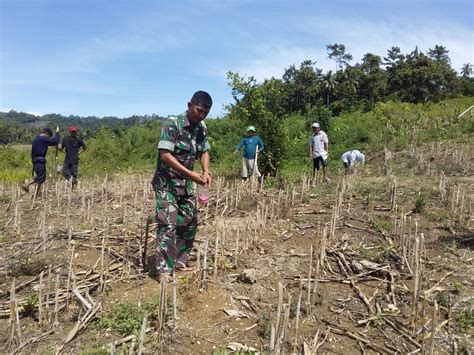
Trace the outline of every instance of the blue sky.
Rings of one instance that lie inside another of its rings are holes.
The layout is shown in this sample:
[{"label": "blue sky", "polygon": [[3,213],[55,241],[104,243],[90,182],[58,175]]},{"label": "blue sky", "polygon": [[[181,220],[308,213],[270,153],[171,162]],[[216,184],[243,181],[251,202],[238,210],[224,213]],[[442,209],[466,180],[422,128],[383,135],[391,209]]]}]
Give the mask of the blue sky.
[{"label": "blue sky", "polygon": [[126,117],[136,114],[156,114],[164,116],[183,112],[192,93],[197,90],[207,90],[215,100],[210,117],[220,116],[226,111],[222,108],[233,100],[225,77],[228,70],[254,76],[260,80],[273,76],[281,77],[285,69],[306,59],[317,61],[317,66],[326,70],[334,70],[335,64],[327,59],[326,44],[343,43],[354,58],[353,64],[369,52],[383,56],[391,46],[399,46],[405,54],[417,46],[425,52],[436,44],[447,47],[454,69],[459,70],[463,63],[474,62],[474,47],[473,30],[474,6],[472,1],[425,1],[411,0],[348,1],[208,0],[193,1],[177,0],[0,0],[0,111],[14,110],[40,114],[51,113]]}]

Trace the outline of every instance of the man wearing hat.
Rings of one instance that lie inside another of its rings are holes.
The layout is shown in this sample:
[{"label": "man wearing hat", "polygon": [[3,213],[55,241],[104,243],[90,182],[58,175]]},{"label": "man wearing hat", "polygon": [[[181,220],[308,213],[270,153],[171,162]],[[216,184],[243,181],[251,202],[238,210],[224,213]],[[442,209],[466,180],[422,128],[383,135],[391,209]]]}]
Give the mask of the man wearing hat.
[{"label": "man wearing hat", "polygon": [[250,176],[255,172],[260,182],[262,181],[260,171],[259,173],[258,167],[255,161],[256,152],[262,152],[265,147],[263,142],[261,138],[257,135],[255,135],[255,127],[250,125],[247,129],[247,136],[243,138],[234,151],[234,155],[237,154],[244,146],[244,150],[242,162],[242,173],[241,171],[242,180],[245,181],[250,173]]},{"label": "man wearing hat", "polygon": [[313,132],[310,138],[309,145],[309,156],[313,162],[313,166],[314,178],[313,185],[319,181],[318,172],[319,174],[320,164],[323,168],[323,176],[325,181],[329,181],[327,170],[328,147],[329,145],[327,134],[321,130],[319,123],[313,123],[312,128]]},{"label": "man wearing hat", "polygon": [[78,128],[73,125],[68,127],[69,136],[63,138],[60,147],[61,150],[65,149],[65,157],[62,169],[62,174],[67,181],[72,177],[72,189],[74,189],[77,184],[78,167],[79,159],[79,155],[87,149],[85,144],[78,136]]}]

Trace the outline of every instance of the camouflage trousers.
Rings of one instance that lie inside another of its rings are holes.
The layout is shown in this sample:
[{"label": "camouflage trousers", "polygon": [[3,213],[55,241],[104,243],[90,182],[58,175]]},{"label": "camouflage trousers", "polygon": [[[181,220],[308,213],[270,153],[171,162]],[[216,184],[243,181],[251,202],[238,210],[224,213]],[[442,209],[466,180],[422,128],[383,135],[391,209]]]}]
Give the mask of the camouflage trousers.
[{"label": "camouflage trousers", "polygon": [[176,267],[182,267],[186,265],[194,241],[197,228],[197,211],[195,198],[191,195],[182,196],[163,190],[158,190],[156,193],[156,214],[157,228],[156,251],[156,267],[158,273],[172,273]]}]

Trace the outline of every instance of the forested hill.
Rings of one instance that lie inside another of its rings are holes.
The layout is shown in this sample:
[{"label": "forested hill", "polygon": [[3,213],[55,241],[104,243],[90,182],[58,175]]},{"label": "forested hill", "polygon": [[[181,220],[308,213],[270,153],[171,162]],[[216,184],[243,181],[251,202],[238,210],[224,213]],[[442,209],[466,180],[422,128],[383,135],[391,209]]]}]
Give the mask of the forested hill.
[{"label": "forested hill", "polygon": [[32,139],[41,127],[49,127],[53,128],[59,126],[63,131],[70,125],[77,125],[81,131],[81,135],[85,138],[93,137],[101,127],[118,128],[128,128],[148,121],[157,120],[162,120],[165,118],[157,115],[148,115],[140,116],[136,115],[126,118],[118,118],[113,116],[109,116],[100,118],[95,116],[82,117],[78,116],[65,116],[57,114],[48,114],[40,116],[22,112],[17,112],[13,110],[7,112],[0,112],[0,144],[17,143],[30,143]]},{"label": "forested hill", "polygon": [[[373,111],[378,103],[405,103],[429,105],[444,100],[462,97],[474,97],[473,65],[469,63],[464,64],[461,69],[452,67],[448,49],[440,45],[436,45],[424,53],[415,48],[412,52],[404,54],[399,47],[390,47],[385,57],[367,52],[358,63],[352,63],[352,57],[343,44],[334,43],[327,46],[328,58],[334,60],[335,71],[329,70],[325,72],[316,66],[317,61],[305,60],[299,66],[291,65],[285,69],[282,78],[271,77],[259,82],[252,76],[242,76],[237,72],[228,71],[227,78],[234,101],[227,106],[227,117],[256,126],[261,133],[267,132],[269,142],[274,142],[276,147],[281,146],[276,141],[277,137],[283,139],[286,135],[283,122],[291,116],[298,115],[307,116],[310,122],[318,119],[325,131],[329,129],[330,121],[337,116],[358,112],[362,113]],[[133,116],[122,119],[115,117],[93,117],[64,116],[56,114],[37,116],[20,112],[11,111],[6,113],[0,112],[0,144],[15,143],[29,143],[39,128],[45,126],[66,128],[70,124],[78,125],[84,138],[91,138],[104,126],[117,131],[134,126],[163,119],[157,115]],[[274,152],[274,159],[279,160],[279,149]]]}]

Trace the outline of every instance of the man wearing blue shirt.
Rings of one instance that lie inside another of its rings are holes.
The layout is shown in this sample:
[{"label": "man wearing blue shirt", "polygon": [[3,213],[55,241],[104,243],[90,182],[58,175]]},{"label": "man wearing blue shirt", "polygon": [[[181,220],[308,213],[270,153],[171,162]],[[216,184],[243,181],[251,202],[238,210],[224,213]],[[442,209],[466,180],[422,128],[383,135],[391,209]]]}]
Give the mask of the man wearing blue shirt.
[{"label": "man wearing blue shirt", "polygon": [[49,146],[58,146],[60,138],[59,134],[59,126],[56,129],[56,134],[53,136],[51,129],[47,128],[43,129],[37,137],[33,140],[32,145],[32,149],[31,153],[32,159],[33,169],[36,175],[34,179],[29,184],[21,186],[25,192],[29,192],[29,186],[36,183],[35,196],[37,196],[41,190],[41,188],[46,179],[46,156]]},{"label": "man wearing blue shirt", "polygon": [[265,147],[263,142],[259,136],[255,134],[255,127],[249,126],[247,129],[247,136],[243,138],[236,148],[233,154],[237,154],[243,147],[244,149],[242,164],[242,171],[241,175],[244,182],[246,180],[250,171],[250,175],[255,173],[261,183],[261,175],[258,169],[255,158],[257,151],[262,152]]}]

